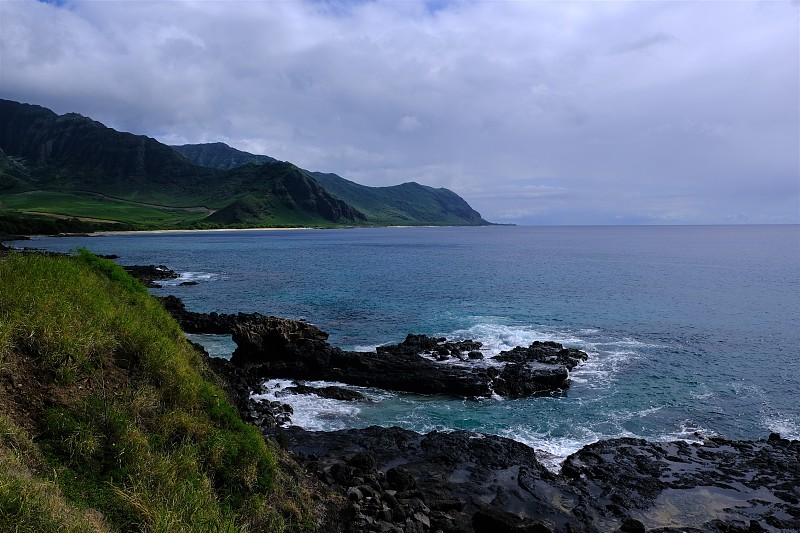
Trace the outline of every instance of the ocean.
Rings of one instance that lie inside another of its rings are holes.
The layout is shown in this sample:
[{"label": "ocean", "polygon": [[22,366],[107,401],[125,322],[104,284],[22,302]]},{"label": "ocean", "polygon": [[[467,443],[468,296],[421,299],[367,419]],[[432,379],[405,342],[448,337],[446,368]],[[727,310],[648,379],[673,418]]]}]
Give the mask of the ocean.
[{"label": "ocean", "polygon": [[[410,395],[360,388],[369,402],[343,402],[308,396],[285,396],[277,398],[294,406],[293,422],[308,429],[325,430],[393,424],[417,431],[467,429],[510,437],[538,449],[551,467],[584,445],[605,438],[628,436],[655,440],[696,439],[698,435],[745,439],[765,438],[771,431],[800,440],[800,226],[668,226],[399,228],[127,234],[70,238],[38,237],[23,245],[63,252],[83,245],[97,254],[118,254],[120,264],[164,264],[182,275],[152,293],[179,295],[191,311],[250,312],[307,320],[330,334],[330,343],[346,349],[373,350],[376,346],[401,342],[409,332],[482,341],[485,356],[536,340],[550,340],[587,351],[590,360],[572,371],[570,389],[558,395],[515,400],[490,398],[478,401],[447,397]],[[228,336],[194,336],[216,356],[229,356],[235,346]],[[198,285],[180,286],[179,282],[195,280]],[[276,379],[270,387],[286,384]]]}]

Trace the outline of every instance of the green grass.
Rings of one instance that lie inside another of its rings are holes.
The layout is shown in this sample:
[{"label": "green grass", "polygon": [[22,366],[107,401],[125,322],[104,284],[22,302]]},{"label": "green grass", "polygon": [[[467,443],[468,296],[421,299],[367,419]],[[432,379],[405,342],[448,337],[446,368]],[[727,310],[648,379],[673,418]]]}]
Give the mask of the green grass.
[{"label": "green grass", "polygon": [[74,506],[69,504],[57,483],[34,474],[39,456],[38,448],[26,433],[20,429],[4,415],[0,415],[0,530],[7,532],[65,532],[74,533],[110,531],[101,521],[92,519],[91,513],[82,512]]},{"label": "green grass", "polygon": [[[118,266],[83,250],[74,258],[21,254],[0,255],[0,355],[7,364],[29,359],[39,379],[52,380],[39,385],[63,392],[58,401],[29,423],[36,426],[39,437],[35,443],[23,437],[18,425],[2,412],[15,399],[0,397],[0,531],[250,531],[310,530],[313,523],[309,498],[279,466],[279,452],[264,440],[255,427],[244,424],[221,390],[207,380],[202,358],[191,348],[177,324],[143,286]],[[37,461],[26,464],[22,457],[39,457]],[[55,528],[63,516],[65,527]]]},{"label": "green grass", "polygon": [[87,218],[150,225],[172,225],[189,223],[201,220],[206,214],[178,210],[160,209],[127,202],[108,201],[95,196],[57,192],[38,191],[0,196],[0,206],[6,209],[24,212],[34,212],[80,218]]}]

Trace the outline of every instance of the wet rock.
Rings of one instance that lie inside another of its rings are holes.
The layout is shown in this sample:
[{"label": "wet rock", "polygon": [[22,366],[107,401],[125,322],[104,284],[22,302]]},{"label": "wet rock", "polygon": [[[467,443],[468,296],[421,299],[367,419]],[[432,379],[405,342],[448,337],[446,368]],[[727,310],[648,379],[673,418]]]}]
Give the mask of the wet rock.
[{"label": "wet rock", "polygon": [[346,388],[334,386],[318,387],[313,387],[300,383],[282,389],[287,393],[296,394],[314,394],[322,398],[346,401],[364,401],[368,398],[360,393]]},{"label": "wet rock", "polygon": [[494,360],[503,362],[516,363],[542,363],[562,366],[571,371],[580,362],[588,360],[588,354],[580,350],[564,348],[562,344],[550,341],[534,341],[528,348],[516,347],[508,351],[504,351],[493,357]]},{"label": "wet rock", "polygon": [[[568,458],[560,475],[551,474],[538,461],[534,451],[520,443],[499,437],[466,432],[419,434],[397,428],[370,428],[327,433],[306,432],[297,428],[285,429],[290,449],[300,457],[310,451],[324,464],[346,460],[370,469],[372,460],[354,459],[360,454],[367,454],[377,463],[377,478],[384,470],[386,483],[375,488],[373,498],[381,503],[361,510],[377,522],[386,519],[377,513],[391,508],[393,521],[404,530],[481,531],[637,531],[648,530],[709,532],[758,531],[794,531],[800,529],[800,512],[789,496],[800,494],[800,442],[777,438],[761,441],[731,441],[711,438],[701,443],[652,443],[637,439],[617,439],[591,444]],[[669,522],[664,522],[663,508],[674,509]],[[417,514],[428,518],[430,526],[419,520]]]},{"label": "wet rock", "polygon": [[329,345],[325,344],[328,334],[305,322],[275,317],[261,317],[260,319],[235,324],[232,333],[233,341],[238,345],[232,356],[231,361],[238,366],[247,367],[262,365],[281,361],[287,358],[292,361],[299,353],[322,354]]},{"label": "wet rock", "polygon": [[550,365],[538,363],[509,363],[502,370],[494,381],[493,386],[494,392],[504,397],[515,398],[526,397],[553,391],[566,389],[569,384],[568,378],[569,374],[566,367],[559,365]]},{"label": "wet rock", "polygon": [[416,484],[413,476],[403,467],[390,468],[386,473],[387,482],[392,489],[401,492],[415,488]]},{"label": "wet rock", "polygon": [[622,520],[621,527],[617,530],[622,533],[646,533],[646,530],[643,524],[638,520],[634,519],[630,517],[627,517]]},{"label": "wet rock", "polygon": [[529,519],[525,519],[515,514],[497,509],[488,508],[479,510],[473,515],[472,526],[476,532],[509,533],[551,533],[551,530],[542,524]]},{"label": "wet rock", "polygon": [[156,266],[156,265],[131,265],[123,267],[130,275],[140,280],[145,286],[152,287],[157,287],[156,281],[159,281],[178,278],[179,276],[176,272],[163,265]]},{"label": "wet rock", "polygon": [[184,331],[188,333],[223,334],[231,334],[236,325],[242,323],[256,322],[264,316],[257,313],[247,314],[243,313],[233,314],[218,313],[214,312],[208,313],[200,313],[187,310],[181,299],[172,295],[158,297],[164,307],[176,320]]},{"label": "wet rock", "polygon": [[563,366],[537,363],[509,365],[503,369],[438,364],[423,356],[423,349],[429,354],[440,351],[459,354],[459,358],[466,361],[468,357],[463,354],[480,347],[480,343],[469,341],[450,342],[421,335],[410,335],[399,345],[379,347],[376,353],[342,351],[326,343],[327,334],[307,323],[272,317],[261,317],[255,320],[237,323],[233,329],[233,339],[238,346],[231,359],[234,364],[245,367],[256,376],[267,378],[274,377],[288,377],[301,380],[324,380],[422,394],[444,394],[472,398],[496,394],[518,397],[563,389],[568,386],[567,373]]}]

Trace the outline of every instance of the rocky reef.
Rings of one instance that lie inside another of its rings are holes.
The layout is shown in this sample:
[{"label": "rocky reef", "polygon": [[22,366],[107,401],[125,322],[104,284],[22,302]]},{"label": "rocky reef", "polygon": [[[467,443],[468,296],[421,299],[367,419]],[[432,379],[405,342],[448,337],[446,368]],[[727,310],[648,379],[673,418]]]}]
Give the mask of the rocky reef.
[{"label": "rocky reef", "polygon": [[562,391],[569,386],[569,370],[589,357],[580,350],[565,348],[557,343],[534,343],[529,348],[519,347],[487,359],[480,351],[481,343],[473,340],[450,341],[446,339],[410,334],[401,344],[379,347],[376,352],[347,351],[332,346],[327,342],[328,334],[306,322],[256,314],[207,314],[188,311],[178,298],[169,295],[161,301],[188,333],[230,333],[237,346],[230,361],[236,366],[245,369],[253,378],[279,378],[335,381],[352,385],[377,387],[389,390],[423,394],[439,394],[463,397],[486,397],[496,394],[504,397],[515,398]]},{"label": "rocky reef", "polygon": [[374,427],[333,432],[310,432],[297,428],[265,431],[278,437],[306,468],[333,489],[347,495],[348,507],[342,512],[350,531],[441,531],[447,533],[481,531],[572,532],[583,531],[664,532],[703,531],[716,532],[797,531],[800,527],[800,441],[788,441],[774,434],[762,441],[731,441],[720,438],[706,439],[693,443],[681,442],[654,443],[635,439],[620,439],[597,442],[568,457],[559,473],[549,472],[540,462],[535,451],[520,443],[502,437],[463,432],[419,434],[397,428]]},{"label": "rocky reef", "polygon": [[215,371],[246,420],[258,426],[266,437],[275,439],[328,490],[341,495],[343,504],[329,530],[357,532],[586,532],[772,532],[800,530],[800,441],[785,440],[775,433],[760,441],[737,441],[697,435],[694,442],[651,442],[630,438],[601,441],[587,446],[567,458],[556,473],[545,468],[537,452],[521,443],[497,436],[462,431],[421,434],[398,428],[371,427],[330,432],[312,432],[290,426],[293,408],[280,402],[254,401],[251,392],[262,392],[263,378],[280,377],[298,380],[282,393],[308,394],[360,402],[359,394],[337,386],[314,390],[301,380],[326,380],[405,391],[473,396],[498,394],[513,398],[563,390],[568,384],[568,371],[587,358],[586,353],[549,342],[538,342],[486,358],[479,343],[411,335],[398,345],[382,347],[375,353],[348,352],[329,346],[326,334],[311,324],[259,315],[208,315],[187,311],[178,300],[164,302],[187,331],[230,332],[238,346],[231,361],[209,358],[209,366]]}]

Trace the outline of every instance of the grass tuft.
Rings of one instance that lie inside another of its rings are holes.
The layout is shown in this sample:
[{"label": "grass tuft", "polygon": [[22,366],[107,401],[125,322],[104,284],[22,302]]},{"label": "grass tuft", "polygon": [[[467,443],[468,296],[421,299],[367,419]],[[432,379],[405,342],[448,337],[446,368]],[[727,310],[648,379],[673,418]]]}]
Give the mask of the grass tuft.
[{"label": "grass tuft", "polygon": [[[189,345],[177,324],[143,286],[115,264],[79,249],[74,258],[16,254],[0,256],[0,357],[22,361],[26,355],[37,366],[36,375],[51,375],[55,401],[31,423],[40,435],[37,444],[23,438],[11,420],[0,417],[0,531],[91,531],[109,527],[116,530],[175,531],[249,531],[313,530],[311,496],[298,489],[296,479],[283,474],[276,458],[277,450],[268,445],[255,427],[244,424],[222,390],[201,377],[207,372],[200,355]],[[68,528],[49,527],[53,516],[63,516]],[[26,466],[21,452],[38,459]],[[26,525],[20,529],[6,527],[13,520]],[[0,406],[7,402],[0,388]]]}]

